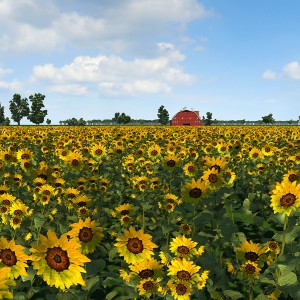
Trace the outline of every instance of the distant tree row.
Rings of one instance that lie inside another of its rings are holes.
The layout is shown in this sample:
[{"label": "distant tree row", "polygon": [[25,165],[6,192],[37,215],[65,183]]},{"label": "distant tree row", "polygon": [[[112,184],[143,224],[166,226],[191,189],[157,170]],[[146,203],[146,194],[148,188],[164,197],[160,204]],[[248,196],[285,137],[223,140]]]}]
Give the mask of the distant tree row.
[{"label": "distant tree row", "polygon": [[[12,99],[10,101],[9,109],[11,113],[11,119],[19,125],[20,125],[21,120],[25,117],[33,123],[37,125],[42,124],[46,115],[47,115],[47,110],[44,110],[44,103],[45,95],[38,93],[33,94],[35,95],[29,95],[29,99],[31,103],[31,107],[29,107],[29,103],[27,98],[22,98],[20,94],[14,94]],[[0,124],[5,126],[6,125],[10,125],[10,120],[7,116],[6,118],[4,112],[4,107],[0,104]],[[52,123],[48,118],[47,123],[48,124]]]}]

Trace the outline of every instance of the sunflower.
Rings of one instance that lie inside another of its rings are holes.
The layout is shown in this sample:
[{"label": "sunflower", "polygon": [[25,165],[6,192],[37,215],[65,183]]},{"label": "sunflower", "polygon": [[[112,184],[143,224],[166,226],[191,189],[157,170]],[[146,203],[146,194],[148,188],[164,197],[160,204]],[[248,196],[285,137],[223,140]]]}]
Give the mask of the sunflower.
[{"label": "sunflower", "polygon": [[224,171],[224,167],[225,167],[227,163],[223,158],[217,157],[218,158],[212,157],[208,157],[206,163],[205,167],[211,169],[216,169],[219,173]]},{"label": "sunflower", "polygon": [[300,175],[298,171],[294,170],[291,170],[287,172],[288,173],[283,176],[283,181],[287,181],[291,183],[292,182],[296,181],[298,184],[300,180]]},{"label": "sunflower", "polygon": [[9,241],[4,237],[0,237],[0,260],[5,266],[9,267],[10,271],[9,275],[8,276],[15,279],[19,277],[20,276],[27,276],[27,272],[25,268],[27,268],[28,267],[27,262],[31,258],[29,256],[24,253],[24,247],[20,245],[15,244],[14,240]]},{"label": "sunflower", "polygon": [[161,150],[160,146],[156,144],[155,144],[151,146],[150,146],[147,151],[149,157],[154,158],[158,158],[156,157],[160,156]]},{"label": "sunflower", "polygon": [[249,243],[246,239],[240,246],[236,248],[236,251],[238,260],[243,262],[245,261],[249,261],[256,262],[261,258],[259,257],[265,253],[265,247],[258,243],[253,243],[250,239]]},{"label": "sunflower", "polygon": [[160,288],[159,279],[146,278],[148,279],[143,279],[139,281],[139,283],[137,287],[138,289],[139,295],[144,297],[147,299],[148,299],[154,295],[159,289]]},{"label": "sunflower", "polygon": [[124,235],[116,238],[117,242],[114,244],[117,249],[118,253],[119,251],[120,256],[124,256],[124,260],[128,263],[134,263],[150,258],[153,253],[153,249],[159,247],[151,241],[151,235],[144,233],[142,229],[137,231],[131,226],[128,230],[124,229]]},{"label": "sunflower", "polygon": [[20,217],[27,216],[27,212],[29,208],[29,207],[24,204],[21,200],[18,200],[12,204],[10,208],[10,215],[13,216],[18,216]]},{"label": "sunflower", "polygon": [[151,257],[151,258],[140,261],[133,265],[129,265],[130,270],[132,271],[131,276],[137,278],[141,280],[145,279],[152,278],[156,279],[161,276],[163,265],[161,264],[155,259]]},{"label": "sunflower", "polygon": [[0,299],[13,299],[13,293],[9,291],[9,286],[15,286],[16,284],[13,280],[9,278],[9,275],[11,271],[11,268],[7,267],[1,267],[0,278]]},{"label": "sunflower", "polygon": [[221,175],[218,170],[214,168],[211,169],[209,169],[203,172],[203,174],[201,178],[206,182],[208,187],[212,190],[216,190],[220,188],[224,183],[224,179],[221,172]]},{"label": "sunflower", "polygon": [[192,227],[188,224],[181,224],[179,228],[179,233],[182,234],[186,235],[190,235],[192,231]]},{"label": "sunflower", "polygon": [[196,181],[195,180],[193,177],[192,181],[185,184],[182,190],[182,197],[183,201],[197,203],[200,199],[204,197],[206,193],[206,191],[208,187],[205,182],[200,179]]},{"label": "sunflower", "polygon": [[106,155],[106,147],[98,143],[97,143],[95,144],[91,147],[91,148],[90,152],[93,157],[97,160],[102,159],[100,158]]},{"label": "sunflower", "polygon": [[84,254],[93,253],[103,237],[103,228],[101,227],[96,227],[96,222],[94,219],[92,222],[89,216],[85,221],[81,220],[80,219],[78,223],[74,223],[70,225],[73,229],[68,232],[67,235],[75,239],[80,243],[81,247],[80,251]]},{"label": "sunflower", "polygon": [[185,258],[174,258],[170,263],[168,266],[168,275],[172,277],[170,278],[174,280],[187,281],[191,283],[191,284],[196,283],[198,283],[200,279],[200,276],[198,272],[200,270],[200,266],[195,265],[192,261],[188,260]]},{"label": "sunflower", "polygon": [[250,260],[248,260],[242,265],[240,269],[244,276],[244,277],[250,281],[252,281],[259,278],[260,273],[261,269],[262,268],[259,268],[258,264]]},{"label": "sunflower", "polygon": [[24,149],[20,149],[17,153],[16,155],[18,160],[18,161],[27,160],[31,160],[33,159],[33,155],[32,151],[31,151],[27,148],[22,148]]},{"label": "sunflower", "polygon": [[0,202],[1,204],[9,207],[16,201],[16,197],[8,193],[2,193],[4,194],[0,195]]},{"label": "sunflower", "polygon": [[225,171],[225,179],[228,185],[230,185],[235,181],[236,177],[235,171],[234,173],[230,168],[227,168]]},{"label": "sunflower", "polygon": [[169,288],[173,297],[173,299],[178,300],[190,300],[191,292],[191,285],[189,282],[176,280],[169,280],[167,284],[167,285]]},{"label": "sunflower", "polygon": [[74,284],[80,284],[84,286],[85,283],[80,273],[86,273],[86,271],[83,267],[85,263],[90,262],[89,258],[81,254],[79,250],[81,246],[76,240],[68,240],[67,234],[63,234],[59,239],[53,231],[49,230],[48,229],[47,236],[40,234],[40,243],[37,245],[33,245],[30,249],[33,268],[37,270],[37,275],[42,275],[43,278],[49,286],[54,286],[63,290],[70,287]]},{"label": "sunflower", "polygon": [[132,205],[128,203],[124,203],[120,205],[115,209],[116,216],[121,216],[130,215],[134,208],[133,205]]},{"label": "sunflower", "polygon": [[162,161],[163,168],[167,170],[172,170],[176,168],[178,166],[179,160],[177,156],[173,154],[169,154],[165,156],[164,157]]},{"label": "sunflower", "polygon": [[81,169],[83,165],[83,157],[81,153],[77,152],[70,152],[66,157],[64,161],[65,164],[72,170],[77,170],[75,171],[81,170]]},{"label": "sunflower", "polygon": [[187,163],[183,166],[183,170],[185,175],[190,177],[194,177],[197,171],[197,169],[193,162],[189,162]]},{"label": "sunflower", "polygon": [[198,283],[197,284],[197,289],[199,290],[203,289],[203,288],[206,284],[208,278],[209,272],[208,270],[204,270],[200,276],[200,279]]},{"label": "sunflower", "polygon": [[274,190],[271,191],[271,203],[270,205],[273,209],[274,213],[284,213],[288,216],[295,210],[300,206],[300,186],[295,180],[291,183],[287,181],[285,181],[280,184],[277,184]]},{"label": "sunflower", "polygon": [[34,171],[34,166],[32,162],[32,161],[25,159],[27,160],[23,159],[25,160],[20,161],[20,165],[23,171],[27,173],[28,172]]},{"label": "sunflower", "polygon": [[264,157],[262,153],[258,148],[254,147],[249,151],[249,155],[248,153],[250,159],[252,160],[256,160]]},{"label": "sunflower", "polygon": [[190,257],[197,254],[196,245],[197,247],[197,242],[194,241],[190,238],[188,238],[180,235],[176,237],[172,239],[172,240],[169,247],[170,251],[177,257],[183,258],[190,259]]}]

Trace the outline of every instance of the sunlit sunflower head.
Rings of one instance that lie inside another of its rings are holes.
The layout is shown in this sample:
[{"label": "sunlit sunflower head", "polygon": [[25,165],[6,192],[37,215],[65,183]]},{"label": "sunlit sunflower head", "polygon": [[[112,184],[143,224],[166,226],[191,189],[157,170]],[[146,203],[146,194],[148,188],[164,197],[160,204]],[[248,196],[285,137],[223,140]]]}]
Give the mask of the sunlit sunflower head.
[{"label": "sunlit sunflower head", "polygon": [[158,158],[156,157],[160,156],[161,151],[161,147],[159,145],[155,144],[154,144],[148,148],[147,153],[149,158]]},{"label": "sunlit sunflower head", "polygon": [[29,173],[33,171],[34,171],[34,166],[31,160],[23,159],[25,160],[20,161],[20,166],[24,172]]},{"label": "sunlit sunflower head", "polygon": [[191,284],[187,281],[177,280],[169,280],[167,284],[167,285],[170,290],[173,297],[173,299],[178,300],[190,300],[190,299],[192,288]]},{"label": "sunlit sunflower head", "polygon": [[211,169],[209,169],[203,172],[203,174],[201,178],[205,181],[208,187],[212,190],[216,190],[220,188],[224,183],[224,181],[225,181],[223,176],[217,169],[213,168]]},{"label": "sunlit sunflower head", "polygon": [[183,166],[183,170],[185,175],[190,177],[194,177],[196,174],[198,170],[197,169],[197,168],[193,162],[189,162],[187,163]]},{"label": "sunlit sunflower head", "polygon": [[64,162],[71,170],[75,170],[77,171],[81,169],[83,165],[83,157],[81,153],[77,152],[74,151],[69,153],[64,160]]},{"label": "sunlit sunflower head", "polygon": [[40,241],[38,245],[33,245],[30,250],[32,254],[31,256],[33,268],[37,271],[37,275],[42,275],[43,278],[49,286],[54,286],[62,290],[70,288],[73,284],[75,285],[79,284],[83,286],[86,285],[82,277],[81,273],[86,273],[84,267],[84,263],[90,262],[90,259],[82,254],[79,250],[81,246],[80,243],[73,239],[69,240],[68,241],[67,234],[63,234],[59,239],[53,231],[48,230],[47,237],[43,235],[40,235]]},{"label": "sunlit sunflower head", "polygon": [[167,193],[164,197],[164,201],[167,203],[177,205],[181,203],[181,201],[176,195],[171,193]]},{"label": "sunlit sunflower head", "polygon": [[283,181],[281,184],[277,184],[274,190],[271,191],[272,195],[271,196],[271,203],[270,205],[273,209],[274,213],[284,213],[288,216],[295,210],[300,206],[300,185],[299,183],[298,185],[296,181],[291,182],[287,181]]},{"label": "sunlit sunflower head", "polygon": [[97,143],[95,144],[91,147],[91,148],[90,152],[93,157],[97,160],[101,159],[101,157],[105,156],[107,151],[106,152],[106,147],[104,145]]},{"label": "sunlit sunflower head", "polygon": [[168,266],[168,276],[169,276],[174,280],[187,281],[193,284],[198,282],[200,276],[199,273],[198,273],[201,267],[196,265],[193,261],[185,259],[186,258],[175,258],[174,257]]},{"label": "sunlit sunflower head", "polygon": [[248,153],[250,159],[256,161],[254,160],[261,159],[264,157],[261,151],[259,151],[261,150],[255,147],[254,147],[249,151],[249,155]]},{"label": "sunlit sunflower head", "polygon": [[162,275],[162,271],[163,265],[158,262],[157,260],[152,257],[151,258],[140,261],[133,265],[128,266],[133,273],[133,277],[134,276],[141,280],[143,279],[152,278],[156,279]]},{"label": "sunlit sunflower head", "polygon": [[182,197],[183,201],[188,202],[198,203],[200,199],[201,199],[206,196],[206,191],[208,187],[206,183],[200,179],[196,181],[194,178],[193,178],[191,182],[186,183],[183,187],[182,192]]},{"label": "sunlit sunflower head", "polygon": [[197,288],[198,290],[202,290],[206,284],[207,280],[209,276],[209,270],[205,270],[201,273],[200,278],[200,279],[197,284]]},{"label": "sunlit sunflower head", "polygon": [[[0,260],[5,267],[9,267],[10,270],[9,275],[10,278],[17,278],[20,276],[27,276],[27,273],[26,268],[28,268],[27,262],[31,258],[27,255],[26,255],[24,251],[25,249],[23,246],[15,244],[14,240],[9,241],[5,238],[4,237],[0,237]],[[2,268],[1,270],[0,274],[2,272]],[[0,285],[1,287],[1,282]]]},{"label": "sunlit sunflower head", "polygon": [[9,289],[10,286],[15,286],[16,284],[13,279],[10,278],[11,267],[1,267],[0,278],[0,299],[13,299],[13,294]]},{"label": "sunlit sunflower head", "polygon": [[265,145],[261,150],[261,154],[262,152],[263,156],[268,157],[275,155],[274,154],[275,147],[270,144]]},{"label": "sunlit sunflower head", "polygon": [[248,280],[248,281],[252,281],[259,278],[260,274],[261,268],[260,269],[257,263],[250,260],[248,260],[241,266],[240,270],[243,274],[244,278]]},{"label": "sunlit sunflower head", "polygon": [[158,247],[151,240],[152,236],[144,233],[142,229],[137,231],[131,226],[128,230],[124,229],[124,235],[117,237],[115,245],[120,256],[124,256],[124,260],[128,263],[131,264],[150,258],[153,254],[153,249]]},{"label": "sunlit sunflower head", "polygon": [[73,228],[66,234],[71,237],[75,239],[80,243],[81,247],[81,252],[84,254],[93,253],[100,242],[104,236],[102,227],[98,227],[96,226],[96,222],[94,219],[92,222],[89,216],[85,221],[81,220],[80,219],[78,223],[69,224]]},{"label": "sunlit sunflower head", "polygon": [[32,150],[31,152],[28,148],[24,148],[17,151],[16,157],[17,156],[18,161],[27,160],[31,160],[33,159],[33,155]]},{"label": "sunlit sunflower head", "polygon": [[298,185],[300,182],[300,175],[298,171],[295,170],[291,170],[287,172],[288,173],[283,176],[283,181],[287,181],[291,183],[292,182],[296,181]]},{"label": "sunlit sunflower head", "polygon": [[11,216],[13,217],[16,216],[20,217],[27,216],[27,214],[29,207],[24,204],[21,200],[18,200],[14,202],[13,203],[11,206],[9,211]]},{"label": "sunlit sunflower head", "polygon": [[9,193],[2,193],[4,194],[0,195],[0,202],[1,204],[9,207],[16,201],[16,197],[12,195]]},{"label": "sunlit sunflower head", "polygon": [[228,167],[225,171],[224,178],[228,185],[232,185],[236,178],[236,173],[234,172],[229,168]]},{"label": "sunlit sunflower head", "polygon": [[277,242],[273,240],[269,241],[268,241],[265,246],[265,251],[267,252],[276,253],[274,254],[279,254],[280,250],[279,246]]},{"label": "sunlit sunflower head", "polygon": [[206,168],[210,169],[210,170],[214,169],[218,171],[220,173],[224,171],[225,171],[225,167],[227,163],[225,159],[221,157],[209,157],[206,162]]},{"label": "sunlit sunflower head", "polygon": [[164,169],[169,170],[173,170],[177,167],[179,163],[179,159],[176,155],[172,154],[165,155],[162,161],[162,165]]},{"label": "sunlit sunflower head", "polygon": [[261,255],[265,253],[265,247],[262,245],[258,243],[252,243],[254,242],[250,240],[249,243],[246,239],[240,246],[236,248],[237,258],[238,260],[242,262],[247,261],[257,262],[259,259]]},{"label": "sunlit sunflower head", "polygon": [[169,248],[171,252],[172,253],[177,257],[183,258],[190,259],[192,256],[197,254],[196,245],[197,247],[197,242],[194,241],[190,238],[188,238],[184,236],[178,235],[177,237],[173,238],[170,244]]}]

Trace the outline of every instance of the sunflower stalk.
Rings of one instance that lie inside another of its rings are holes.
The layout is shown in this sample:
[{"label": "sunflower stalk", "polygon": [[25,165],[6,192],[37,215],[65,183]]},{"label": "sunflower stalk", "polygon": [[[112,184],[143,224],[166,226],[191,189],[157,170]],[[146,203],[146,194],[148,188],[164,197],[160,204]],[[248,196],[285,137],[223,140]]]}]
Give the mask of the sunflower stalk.
[{"label": "sunflower stalk", "polygon": [[286,229],[288,221],[288,217],[285,213],[285,216],[283,228],[282,243],[280,255],[280,257],[282,257],[284,252],[285,244],[285,239]]}]

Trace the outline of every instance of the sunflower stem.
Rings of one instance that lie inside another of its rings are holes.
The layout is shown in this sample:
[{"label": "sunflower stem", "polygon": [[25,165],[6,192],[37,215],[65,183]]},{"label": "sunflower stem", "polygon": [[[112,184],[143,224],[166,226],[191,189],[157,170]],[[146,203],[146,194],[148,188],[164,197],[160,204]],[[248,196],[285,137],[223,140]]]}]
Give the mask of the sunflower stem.
[{"label": "sunflower stem", "polygon": [[195,223],[196,209],[196,204],[194,201],[193,205],[193,209],[194,207],[193,212],[193,223],[192,236],[192,240],[194,238],[195,230]]},{"label": "sunflower stem", "polygon": [[283,254],[284,253],[285,241],[285,237],[286,229],[288,221],[288,217],[285,213],[285,216],[283,228],[282,244],[280,255],[281,258]]}]

